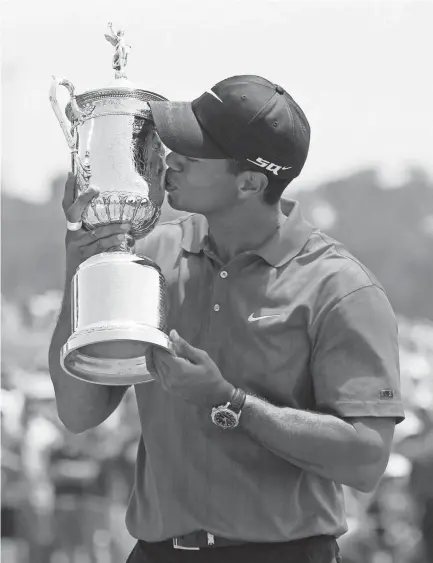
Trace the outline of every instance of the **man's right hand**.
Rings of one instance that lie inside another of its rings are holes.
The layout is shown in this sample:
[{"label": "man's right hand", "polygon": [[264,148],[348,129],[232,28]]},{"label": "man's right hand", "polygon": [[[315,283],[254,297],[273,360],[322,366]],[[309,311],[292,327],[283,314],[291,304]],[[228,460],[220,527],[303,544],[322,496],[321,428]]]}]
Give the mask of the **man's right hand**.
[{"label": "man's right hand", "polygon": [[[70,274],[74,273],[78,266],[88,258],[94,255],[105,251],[109,249],[113,250],[120,247],[125,242],[127,234],[130,230],[130,225],[126,224],[113,224],[97,228],[92,231],[88,231],[82,228],[77,231],[71,231],[67,230],[66,237],[66,258],[67,270]],[[81,193],[75,201],[75,186],[76,178],[71,172],[65,185],[65,191],[62,205],[66,219],[70,222],[79,222],[83,212],[91,200],[98,195],[99,191],[91,187],[87,190]]]}]

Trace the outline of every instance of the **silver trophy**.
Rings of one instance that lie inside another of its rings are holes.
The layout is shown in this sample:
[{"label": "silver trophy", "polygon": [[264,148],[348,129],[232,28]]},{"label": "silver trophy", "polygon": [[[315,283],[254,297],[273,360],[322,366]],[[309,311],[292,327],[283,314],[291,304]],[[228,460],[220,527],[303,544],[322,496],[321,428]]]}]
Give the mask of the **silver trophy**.
[{"label": "silver trophy", "polygon": [[[166,318],[165,281],[158,266],[148,258],[133,253],[134,241],[145,236],[153,229],[159,218],[164,197],[165,149],[158,136],[152,120],[148,100],[166,100],[161,95],[135,88],[127,79],[125,70],[130,47],[125,42],[123,31],[115,32],[109,23],[109,33],[104,36],[116,48],[112,64],[116,79],[106,87],[76,95],[74,85],[64,78],[53,77],[50,93],[50,100],[71,151],[72,169],[76,177],[76,197],[91,185],[101,192],[88,206],[82,216],[83,227],[92,231],[97,227],[114,223],[128,223],[131,227],[131,237],[119,250],[101,253],[90,258],[80,265],[72,280],[72,334],[61,350],[61,366],[71,375],[89,382],[110,385],[127,385],[152,381],[151,354],[153,345],[172,351],[172,345],[167,333]],[[70,92],[70,102],[62,112],[56,98],[58,86],[63,86]]]}]

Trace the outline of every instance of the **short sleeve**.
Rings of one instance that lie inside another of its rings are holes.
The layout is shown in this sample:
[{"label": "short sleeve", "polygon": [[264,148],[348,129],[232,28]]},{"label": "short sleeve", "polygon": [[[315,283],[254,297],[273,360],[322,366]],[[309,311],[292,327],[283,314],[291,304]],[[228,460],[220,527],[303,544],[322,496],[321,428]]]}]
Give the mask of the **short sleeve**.
[{"label": "short sleeve", "polygon": [[357,289],[340,299],[328,313],[318,329],[312,351],[311,368],[317,410],[343,417],[395,417],[397,424],[405,419],[401,397],[399,365],[398,334],[397,322],[391,306],[383,290],[374,285]]}]

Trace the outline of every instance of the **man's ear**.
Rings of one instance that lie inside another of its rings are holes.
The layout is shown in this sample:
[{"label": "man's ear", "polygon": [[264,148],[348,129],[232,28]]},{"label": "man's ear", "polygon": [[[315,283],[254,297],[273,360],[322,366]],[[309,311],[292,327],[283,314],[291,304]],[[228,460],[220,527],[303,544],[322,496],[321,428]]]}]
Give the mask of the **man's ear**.
[{"label": "man's ear", "polygon": [[262,172],[254,171],[247,170],[242,172],[237,175],[236,181],[239,192],[242,198],[250,197],[253,195],[258,195],[262,193],[268,184],[268,179],[266,175]]}]

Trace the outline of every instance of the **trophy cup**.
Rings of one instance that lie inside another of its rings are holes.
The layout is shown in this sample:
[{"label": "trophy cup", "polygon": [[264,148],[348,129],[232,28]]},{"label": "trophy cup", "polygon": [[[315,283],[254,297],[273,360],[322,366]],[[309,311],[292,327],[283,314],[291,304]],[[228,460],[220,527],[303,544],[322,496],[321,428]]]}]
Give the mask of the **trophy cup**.
[{"label": "trophy cup", "polygon": [[[153,345],[172,351],[172,344],[167,334],[165,281],[158,266],[150,259],[133,253],[134,241],[147,235],[154,227],[159,218],[164,197],[165,149],[157,134],[147,100],[167,100],[160,95],[136,88],[127,79],[125,69],[130,48],[125,42],[123,31],[114,31],[111,22],[106,39],[116,48],[112,64],[116,78],[106,87],[76,95],[74,84],[63,78],[53,77],[50,93],[50,100],[71,151],[72,170],[76,177],[76,197],[91,185],[99,190],[99,195],[92,200],[82,215],[83,227],[88,230],[114,223],[127,223],[131,226],[130,238],[120,249],[101,253],[88,259],[79,266],[73,278],[71,287],[72,311],[72,334],[61,350],[61,366],[67,373],[80,379],[97,384],[114,385],[129,385],[153,380],[151,354]],[[60,109],[56,96],[59,85],[69,90],[70,100],[64,112]]]}]

